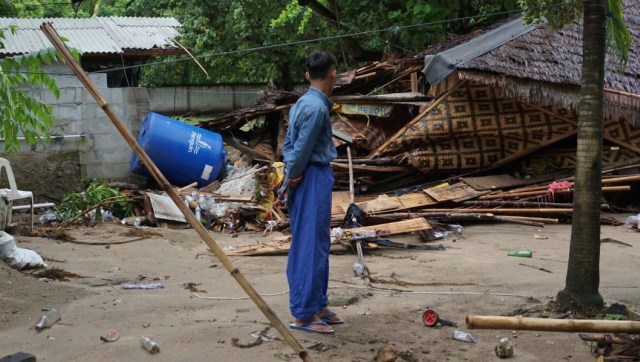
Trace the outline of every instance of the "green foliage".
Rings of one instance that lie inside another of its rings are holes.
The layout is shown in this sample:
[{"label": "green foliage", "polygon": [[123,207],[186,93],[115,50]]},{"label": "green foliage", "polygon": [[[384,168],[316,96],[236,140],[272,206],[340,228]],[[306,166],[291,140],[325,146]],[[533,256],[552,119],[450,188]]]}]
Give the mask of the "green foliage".
[{"label": "green foliage", "polygon": [[622,0],[608,0],[608,10],[610,15],[607,19],[607,33],[608,47],[614,55],[619,64],[619,70],[623,71],[626,67],[628,59],[628,54],[632,44],[632,37],[626,25],[623,14],[622,7]]},{"label": "green foliage", "polygon": [[543,18],[547,20],[550,26],[556,29],[559,29],[581,18],[583,10],[582,2],[577,2],[573,0],[518,0],[520,6],[524,9],[523,18],[527,23],[538,24],[543,22]]},{"label": "green foliage", "polygon": [[[51,106],[35,100],[28,92],[30,87],[43,87],[55,97],[59,98],[59,91],[53,78],[43,72],[41,68],[41,63],[49,64],[53,61],[59,60],[58,55],[54,50],[46,49],[37,53],[17,57],[0,59],[0,105],[0,134],[4,139],[4,152],[16,152],[20,146],[18,137],[21,133],[29,144],[34,144],[55,124]],[[5,33],[0,29],[0,45]]]},{"label": "green foliage", "polygon": [[[52,106],[39,101],[33,98],[29,91],[41,88],[49,92],[57,99],[60,94],[54,79],[42,70],[41,65],[61,61],[59,54],[53,49],[43,49],[36,53],[13,57],[0,59],[0,106],[0,135],[4,140],[4,153],[19,151],[20,145],[19,136],[23,136],[28,144],[33,145],[40,141],[45,142],[50,139],[46,134],[55,122]],[[0,28],[0,48],[4,37],[4,30]],[[77,51],[73,51],[74,57],[79,58]],[[8,31],[15,32],[15,28],[10,27]]]},{"label": "green foliage", "polygon": [[131,199],[116,189],[108,187],[104,181],[100,180],[94,180],[87,184],[84,192],[78,193],[74,192],[70,193],[64,197],[60,205],[56,210],[59,217],[63,220],[71,219],[92,208],[96,208],[96,220],[102,220],[101,208],[110,210],[118,219],[133,215]]}]

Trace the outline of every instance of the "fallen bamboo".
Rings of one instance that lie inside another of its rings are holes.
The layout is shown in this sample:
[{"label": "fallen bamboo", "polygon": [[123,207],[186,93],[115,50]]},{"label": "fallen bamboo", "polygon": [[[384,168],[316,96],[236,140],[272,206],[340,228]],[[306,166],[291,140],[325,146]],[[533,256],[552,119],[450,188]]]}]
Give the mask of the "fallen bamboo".
[{"label": "fallen bamboo", "polygon": [[486,316],[468,315],[466,318],[466,326],[470,329],[487,329],[520,330],[547,331],[554,332],[583,332],[606,333],[623,333],[636,334],[640,333],[640,322],[632,321],[592,320],[557,319],[537,318],[531,318],[519,316],[512,317],[494,316]]},{"label": "fallen bamboo", "polygon": [[543,228],[544,227],[544,223],[525,220],[510,218],[512,217],[500,216],[497,215],[492,218],[492,220],[505,222],[524,225]]},{"label": "fallen bamboo", "polygon": [[[540,196],[547,195],[550,193],[546,190],[542,191],[515,192],[495,194],[481,196],[477,199],[484,200],[492,200],[504,198],[515,198],[531,196]],[[632,188],[628,185],[623,186],[606,186],[601,188],[602,192],[623,191],[628,191]],[[558,194],[566,194],[572,192],[572,190],[557,190],[553,193]]]},{"label": "fallen bamboo", "polygon": [[62,56],[66,63],[109,118],[149,171],[156,181],[171,198],[187,220],[233,277],[284,338],[301,359],[308,362],[313,360],[309,354],[295,338],[274,312],[266,303],[231,260],[217,244],[200,222],[185,204],[171,185],[120,119],[113,111],[110,106],[73,56],[67,47],[60,38],[51,23],[44,22],[40,28]]},{"label": "fallen bamboo", "polygon": [[520,214],[569,214],[573,212],[573,208],[470,208],[466,209],[462,208],[456,208],[458,209],[451,208],[453,209],[422,209],[417,211],[422,212],[439,212],[462,213],[468,212],[473,213],[481,213]]},{"label": "fallen bamboo", "polygon": [[521,216],[510,215],[506,216],[501,216],[501,218],[503,218],[507,217],[512,220],[522,220],[526,221],[537,222],[545,224],[558,224],[559,220],[556,218],[545,218],[539,217]]},{"label": "fallen bamboo", "polygon": [[[544,227],[544,223],[538,220],[534,221],[528,219],[524,217],[520,219],[520,218],[497,216],[490,213],[441,213],[437,212],[429,213],[401,213],[379,214],[373,216],[374,218],[389,219],[403,219],[421,217],[438,220],[455,221],[470,221],[477,220],[498,221],[537,227]],[[545,220],[554,220],[556,224],[558,219],[543,219]],[[543,218],[531,218],[534,219],[541,219]]]},{"label": "fallen bamboo", "polygon": [[496,201],[490,200],[484,201],[466,201],[462,202],[462,206],[470,206],[493,207],[514,207],[525,208],[529,207],[540,208],[572,208],[574,204],[570,203],[562,203],[540,202],[517,201],[513,201],[497,200]]}]

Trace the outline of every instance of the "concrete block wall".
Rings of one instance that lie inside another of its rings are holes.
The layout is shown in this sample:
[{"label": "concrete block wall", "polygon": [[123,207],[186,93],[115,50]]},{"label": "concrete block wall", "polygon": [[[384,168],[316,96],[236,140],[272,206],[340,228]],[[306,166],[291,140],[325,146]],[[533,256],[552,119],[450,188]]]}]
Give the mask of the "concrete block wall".
[{"label": "concrete block wall", "polygon": [[[56,100],[48,91],[40,89],[30,91],[34,97],[53,106],[53,111],[57,122],[49,134],[55,137],[49,145],[28,146],[25,142],[19,154],[8,156],[15,171],[18,186],[25,190],[32,190],[39,200],[58,199],[70,191],[79,190],[81,178],[116,180],[125,180],[135,177],[130,171],[130,162],[133,152],[119,132],[79,81],[65,65],[53,64],[46,69],[56,80],[61,96]],[[135,137],[145,117],[150,111],[168,115],[184,112],[208,110],[213,113],[220,113],[254,105],[258,93],[265,86],[231,85],[211,87],[125,88],[108,88],[106,74],[100,73],[88,75],[119,118]]]}]

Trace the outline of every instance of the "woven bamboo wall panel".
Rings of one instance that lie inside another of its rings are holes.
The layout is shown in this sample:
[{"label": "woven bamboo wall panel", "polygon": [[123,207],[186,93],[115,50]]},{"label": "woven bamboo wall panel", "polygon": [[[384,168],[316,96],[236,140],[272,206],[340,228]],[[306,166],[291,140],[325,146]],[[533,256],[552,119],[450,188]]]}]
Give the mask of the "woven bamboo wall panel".
[{"label": "woven bamboo wall panel", "polygon": [[385,150],[384,154],[408,159],[409,164],[423,172],[436,171],[459,171],[483,168],[499,162],[518,158],[575,133],[576,126],[513,100],[503,99],[495,89],[489,86],[468,84],[442,101],[425,117],[411,127]]}]

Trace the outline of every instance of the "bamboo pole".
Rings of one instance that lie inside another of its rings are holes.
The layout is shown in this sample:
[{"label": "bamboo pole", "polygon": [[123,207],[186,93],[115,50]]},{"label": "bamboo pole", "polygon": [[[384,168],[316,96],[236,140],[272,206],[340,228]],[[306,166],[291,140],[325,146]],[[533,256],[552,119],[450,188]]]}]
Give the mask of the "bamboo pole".
[{"label": "bamboo pole", "polygon": [[468,315],[466,318],[466,326],[470,329],[492,329],[515,330],[529,330],[559,332],[581,332],[604,333],[623,333],[636,334],[640,333],[640,322],[633,321],[593,320],[555,319],[539,318],[531,318],[519,316],[513,317]]},{"label": "bamboo pole", "polygon": [[165,192],[169,195],[191,225],[216,256],[256,305],[260,309],[298,355],[304,362],[311,362],[312,358],[285,326],[275,313],[266,303],[231,260],[217,244],[190,210],[183,202],[174,189],[133,136],[114,112],[79,64],[75,60],[70,52],[50,23],[44,22],[40,27],[50,41],[61,54],[67,64],[106,114],[152,175]]},{"label": "bamboo pole", "polygon": [[424,212],[463,213],[467,212],[472,213],[482,213],[519,214],[568,214],[573,212],[573,208],[481,208],[469,208],[467,209],[463,208],[451,209],[422,209],[417,212]]},{"label": "bamboo pole", "polygon": [[572,208],[574,204],[570,203],[562,203],[540,202],[516,201],[506,201],[502,200],[496,201],[491,201],[465,201],[461,204],[464,206],[494,207],[536,207],[553,208],[557,207],[562,208]]},{"label": "bamboo pole", "polygon": [[348,163],[349,179],[350,204],[356,203],[355,202],[354,180],[353,171],[353,166],[352,162],[351,151],[349,146],[347,146]]},{"label": "bamboo pole", "polygon": [[505,216],[510,219],[517,220],[523,220],[527,221],[538,222],[546,224],[558,224],[559,220],[556,218],[546,218],[536,217],[522,216],[508,215],[510,216]]},{"label": "bamboo pole", "polygon": [[[518,192],[486,195],[478,197],[481,200],[492,200],[504,198],[515,198],[533,196],[541,196],[549,194],[548,191],[531,191],[527,192]],[[624,186],[606,186],[602,187],[602,192],[623,191],[628,191],[631,187],[628,185]],[[572,190],[557,190],[554,194],[566,194],[572,192]]]}]

